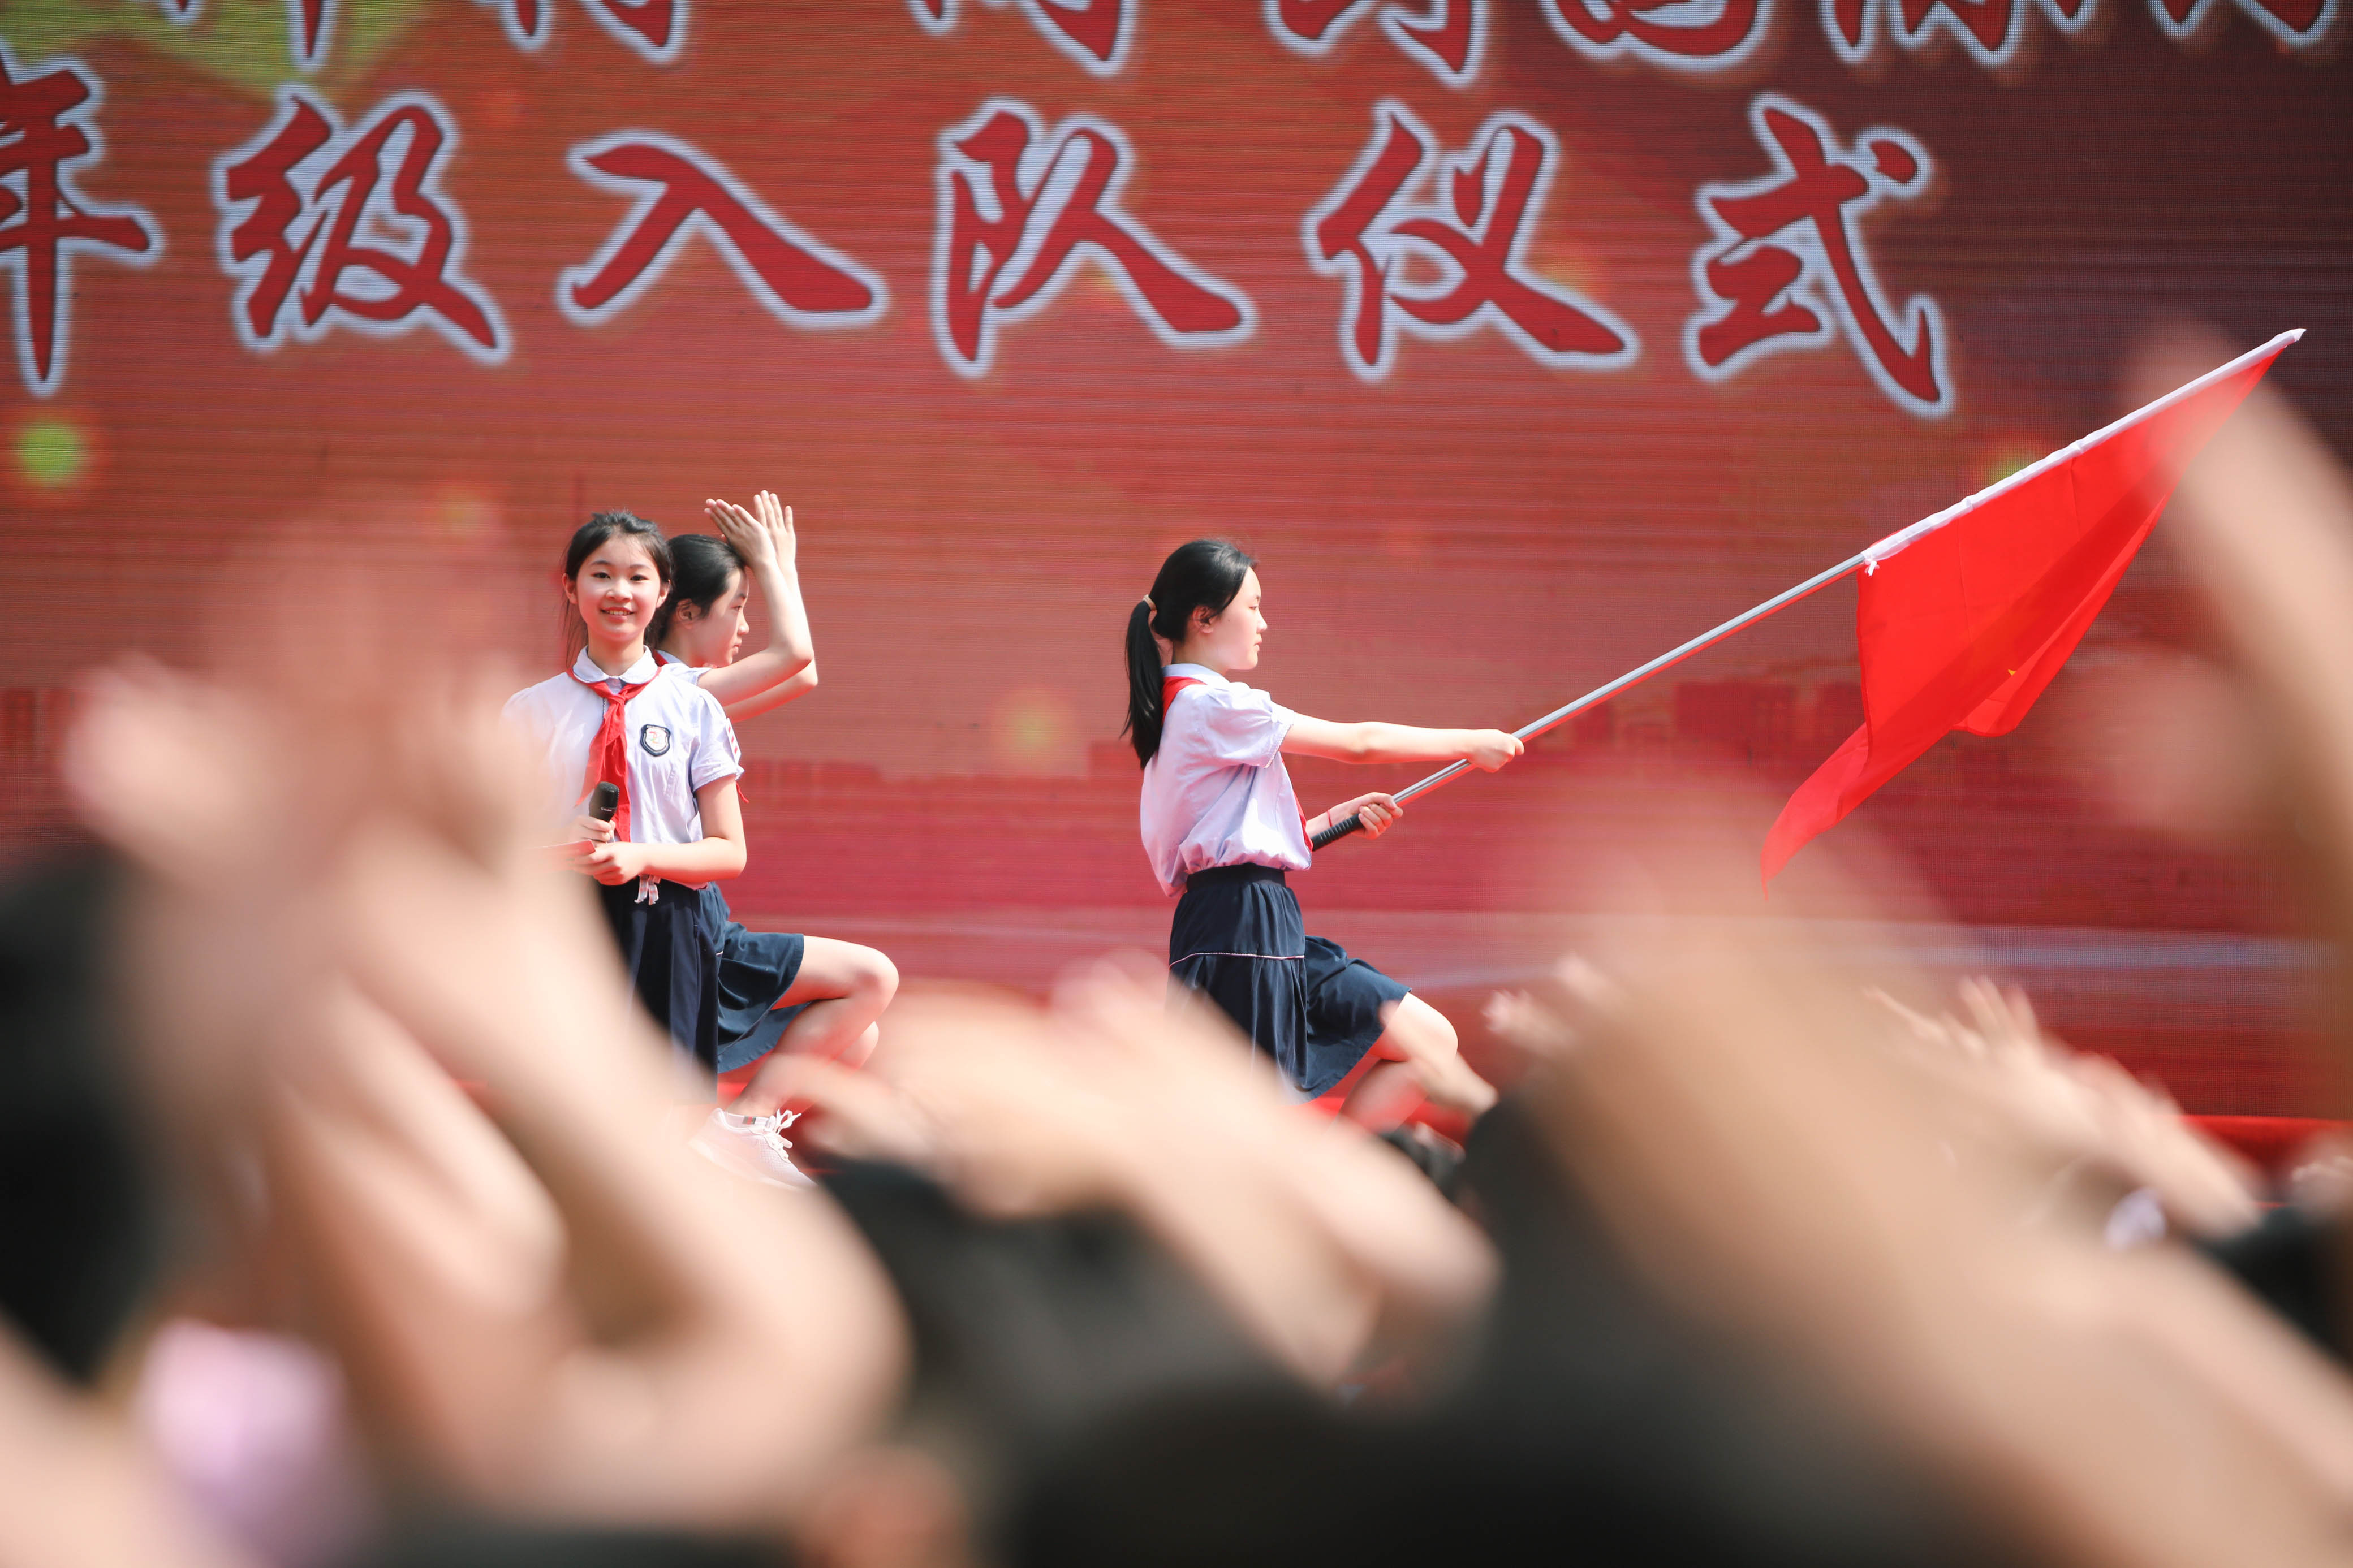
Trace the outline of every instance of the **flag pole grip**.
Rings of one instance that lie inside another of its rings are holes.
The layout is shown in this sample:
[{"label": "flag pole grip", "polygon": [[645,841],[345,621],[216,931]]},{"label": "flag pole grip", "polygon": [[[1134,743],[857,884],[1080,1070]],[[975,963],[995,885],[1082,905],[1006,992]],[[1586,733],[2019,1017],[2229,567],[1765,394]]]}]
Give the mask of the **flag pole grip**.
[{"label": "flag pole grip", "polygon": [[1346,817],[1333,823],[1313,836],[1310,840],[1312,849],[1317,849],[1362,829],[1363,825],[1360,814],[1352,814]]}]

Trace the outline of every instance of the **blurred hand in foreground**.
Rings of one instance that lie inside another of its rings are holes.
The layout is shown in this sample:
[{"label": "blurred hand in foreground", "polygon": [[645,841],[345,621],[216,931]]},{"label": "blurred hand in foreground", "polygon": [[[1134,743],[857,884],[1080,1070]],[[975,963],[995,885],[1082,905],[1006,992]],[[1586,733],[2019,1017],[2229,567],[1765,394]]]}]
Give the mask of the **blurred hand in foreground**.
[{"label": "blurred hand in foreground", "polygon": [[[788,1203],[734,1183],[660,1135],[664,1110],[682,1095],[669,1047],[640,1018],[580,881],[539,864],[533,770],[500,721],[498,700],[512,681],[466,674],[411,647],[404,680],[353,690],[322,676],[322,653],[262,660],[243,677],[204,683],[134,668],[97,685],[69,770],[83,814],[136,870],[125,949],[156,1100],[198,1168],[242,1172],[217,1205],[290,1271],[298,1311],[342,1360],[364,1420],[398,1462],[494,1510],[609,1523],[785,1530],[828,1465],[877,1429],[894,1408],[908,1351],[888,1282],[844,1218],[818,1194]],[[348,619],[329,651],[381,668],[391,646],[353,649]],[[460,1089],[459,1079],[487,1087],[495,1122]],[[790,1390],[790,1398],[745,1398],[746,1387]]]}]

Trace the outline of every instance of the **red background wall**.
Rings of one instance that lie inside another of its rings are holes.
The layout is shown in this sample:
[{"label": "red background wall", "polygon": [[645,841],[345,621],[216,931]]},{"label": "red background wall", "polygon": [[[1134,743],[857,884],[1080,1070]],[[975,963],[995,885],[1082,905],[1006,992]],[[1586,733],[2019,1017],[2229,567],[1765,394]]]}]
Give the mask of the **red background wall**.
[{"label": "red background wall", "polygon": [[[2194,313],[2249,344],[2292,325],[2312,330],[2274,374],[2343,451],[2353,443],[2353,88],[2341,17],[2221,0],[2185,39],[2160,27],[2162,0],[2084,0],[2073,37],[2033,6],[2010,58],[1989,66],[1947,38],[1847,64],[1816,8],[1769,6],[1746,60],[1706,73],[1581,55],[1528,2],[1486,0],[1476,72],[1454,87],[1382,27],[1434,7],[1359,3],[1320,57],[1284,45],[1280,5],[1127,0],[1118,69],[1087,69],[1054,24],[1058,0],[950,5],[937,32],[904,0],[783,6],[674,2],[675,58],[646,59],[599,5],[548,0],[540,48],[516,46],[514,3],[335,4],[313,68],[289,58],[289,0],[0,10],[18,82],[69,61],[102,87],[102,153],[71,170],[87,205],[143,209],[162,244],[145,267],[92,251],[72,260],[70,341],[54,388],[7,379],[0,481],[16,581],[0,733],[10,854],[52,838],[64,814],[48,766],[75,674],[127,649],[197,659],[210,583],[239,547],[290,528],[331,556],[455,552],[483,566],[487,625],[533,679],[556,658],[551,568],[585,510],[620,505],[692,531],[702,498],[774,487],[795,505],[825,685],[812,699],[744,726],[754,864],[732,898],[748,919],[878,942],[913,970],[1035,982],[1108,939],[1157,944],[1166,918],[1134,838],[1134,763],[1119,747],[1118,627],[1167,547],[1202,531],[1235,535],[1261,555],[1271,630],[1259,682],[1307,712],[1515,725],[2105,421],[2131,336],[2155,315]],[[1854,930],[1858,954],[1897,949],[1939,969],[1997,963],[2037,990],[2066,1032],[2163,1073],[2195,1110],[2287,1112],[2319,1104],[2300,1012],[2316,969],[2271,869],[2180,851],[2110,821],[2064,729],[2067,679],[2017,736],[1947,743],[1839,830],[1886,840],[1894,927]],[[1754,839],[1783,795],[1855,723],[1850,591],[1831,590],[1548,741],[1524,769],[1439,794],[1383,845],[1345,847],[1302,885],[1319,923],[1452,1008],[1618,916],[1588,871],[1672,828],[1677,804],[1727,788]],[[466,232],[459,268],[503,320],[503,361],[480,363],[422,319],[249,351],[236,331],[213,163],[266,131],[289,82],[356,125],[396,92],[427,94],[458,131],[438,186]],[[1502,110],[1557,136],[1550,188],[1528,221],[1525,276],[1602,305],[1641,340],[1625,368],[1549,368],[1493,325],[1445,342],[1402,339],[1385,379],[1356,374],[1341,351],[1343,284],[1309,265],[1300,226],[1355,164],[1392,99],[1457,154]],[[1767,174],[1749,107],[1765,91],[1802,104],[1845,141],[1875,125],[1907,132],[1935,165],[1928,195],[1874,211],[1863,242],[1891,303],[1932,299],[1947,331],[1951,411],[1923,418],[1883,393],[1844,338],[1704,381],[1685,359],[1703,187]],[[959,374],[932,326],[942,134],[998,97],[1116,126],[1132,150],[1124,209],[1189,264],[1251,301],[1251,331],[1224,347],[1168,347],[1092,260],[1034,318],[1001,324],[987,374]],[[575,144],[634,129],[690,142],[784,218],[883,280],[889,298],[871,323],[811,331],[779,319],[699,237],[625,310],[585,326],[558,308],[559,275],[595,258],[630,207],[566,167]],[[2084,645],[2079,668],[2201,635],[2173,562],[2153,548]],[[1308,800],[1408,780],[1298,767]],[[1931,33],[1989,5],[1922,12]]]}]

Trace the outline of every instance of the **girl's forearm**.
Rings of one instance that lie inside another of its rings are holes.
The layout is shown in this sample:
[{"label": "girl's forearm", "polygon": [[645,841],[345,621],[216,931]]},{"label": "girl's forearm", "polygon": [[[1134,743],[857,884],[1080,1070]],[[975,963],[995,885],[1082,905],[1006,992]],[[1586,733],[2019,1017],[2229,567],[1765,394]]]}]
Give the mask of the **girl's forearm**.
[{"label": "girl's forearm", "polygon": [[792,678],[814,661],[813,641],[795,571],[789,573],[771,559],[756,565],[753,574],[756,594],[765,606],[770,623],[770,638],[765,647],[720,672],[731,677],[729,684],[742,688],[735,697],[738,700]]},{"label": "girl's forearm", "polygon": [[1369,763],[1438,762],[1456,761],[1467,755],[1472,747],[1472,731],[1431,729],[1377,721],[1367,721],[1351,727],[1362,732],[1361,753],[1353,760]]},{"label": "girl's forearm", "polygon": [[755,669],[763,678],[755,689],[794,679],[817,660],[817,643],[809,636],[809,610],[800,603],[800,572],[787,572],[774,560],[765,560],[753,569],[753,584],[767,611],[767,646],[750,658],[737,659],[734,668],[748,676]]},{"label": "girl's forearm", "polygon": [[1377,721],[1336,722],[1297,714],[1282,744],[1283,752],[1351,763],[1376,763],[1398,762],[1454,761],[1469,755],[1480,732],[1467,730],[1437,730]]},{"label": "girl's forearm", "polygon": [[798,671],[779,683],[752,691],[750,695],[724,703],[727,718],[737,723],[772,710],[815,689],[818,684],[818,668],[813,660]]},{"label": "girl's forearm", "polygon": [[688,844],[651,844],[643,846],[647,873],[665,879],[684,881],[725,880],[740,876],[746,863],[746,850],[742,843],[726,837],[708,837]]},{"label": "girl's forearm", "polygon": [[1281,746],[1285,753],[1314,756],[1349,763],[1415,763],[1464,761],[1492,773],[1525,750],[1518,738],[1500,731],[1457,729],[1429,729],[1377,721],[1342,723],[1294,714]]},{"label": "girl's forearm", "polygon": [[813,644],[796,575],[770,559],[752,567],[754,593],[767,607],[771,637],[766,647],[702,676],[702,686],[730,710],[731,717],[748,716],[738,712],[739,707],[793,681],[814,664]]},{"label": "girl's forearm", "polygon": [[774,583],[762,583],[763,593],[767,593],[767,615],[776,637],[771,641],[784,647],[797,671],[807,667],[817,657],[817,635],[809,631],[809,605],[800,603],[800,569],[776,565]]},{"label": "girl's forearm", "polygon": [[813,639],[796,571],[772,560],[763,563],[755,574],[755,585],[767,608],[771,624],[771,637],[767,652],[776,653],[788,668],[782,672],[786,678],[814,661]]}]

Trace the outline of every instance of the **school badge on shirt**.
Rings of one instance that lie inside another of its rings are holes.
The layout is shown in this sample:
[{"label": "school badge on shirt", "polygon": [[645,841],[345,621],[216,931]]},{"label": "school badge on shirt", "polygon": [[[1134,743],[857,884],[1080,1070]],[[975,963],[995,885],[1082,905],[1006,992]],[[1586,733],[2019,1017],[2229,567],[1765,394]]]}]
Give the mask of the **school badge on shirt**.
[{"label": "school badge on shirt", "polygon": [[640,731],[640,745],[648,754],[654,756],[665,755],[671,746],[671,732],[667,727],[656,724],[645,724]]}]

